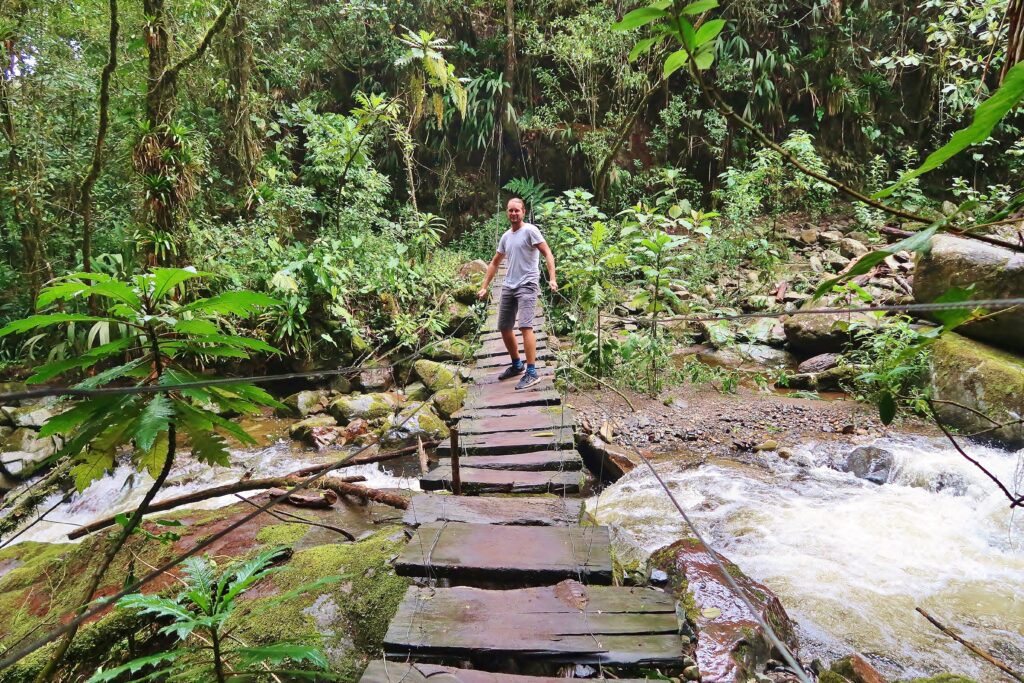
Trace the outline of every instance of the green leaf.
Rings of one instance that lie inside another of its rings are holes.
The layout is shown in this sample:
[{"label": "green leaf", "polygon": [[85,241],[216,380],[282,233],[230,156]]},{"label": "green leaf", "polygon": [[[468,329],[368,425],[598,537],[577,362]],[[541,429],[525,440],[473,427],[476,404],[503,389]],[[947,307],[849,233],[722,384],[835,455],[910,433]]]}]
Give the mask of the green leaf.
[{"label": "green leaf", "polygon": [[[976,316],[976,307],[967,305],[962,309],[953,309],[932,311],[931,315],[943,325],[944,330],[952,330]],[[969,288],[951,287],[933,301],[936,303],[947,303],[968,302],[973,289],[973,285]]]},{"label": "green leaf", "polygon": [[13,333],[20,333],[64,322],[95,322],[104,321],[118,323],[122,321],[96,316],[63,313],[34,315],[23,319],[11,322],[0,330],[0,337],[6,336]]},{"label": "green leaf", "polygon": [[682,13],[690,16],[697,15],[716,8],[720,5],[717,0],[698,0],[683,8]]},{"label": "green leaf", "polygon": [[148,363],[151,356],[147,353],[146,355],[119,366],[113,367],[84,380],[74,386],[79,389],[89,389],[99,387],[119,378],[130,375],[131,372]]},{"label": "green leaf", "polygon": [[281,301],[260,293],[245,291],[234,291],[223,293],[213,297],[198,300],[184,307],[181,311],[197,311],[227,315],[235,315],[241,317],[247,317],[253,313],[267,307],[281,305]]},{"label": "green leaf", "polygon": [[1002,84],[995,93],[977,108],[971,125],[955,133],[948,143],[928,156],[920,167],[903,175],[896,183],[874,195],[875,198],[885,198],[907,182],[939,166],[968,147],[986,140],[997,123],[1012,109],[1019,103],[1024,95],[1024,63],[1018,63],[1008,71]]},{"label": "green leaf", "polygon": [[113,449],[89,449],[81,455],[77,464],[71,468],[70,473],[74,479],[75,485],[78,492],[82,492],[94,481],[101,478],[109,471],[113,470],[115,462],[115,453]]},{"label": "green leaf", "polygon": [[689,58],[689,52],[685,49],[681,49],[668,56],[664,64],[663,71],[663,77],[667,78],[684,66]]},{"label": "green leaf", "polygon": [[716,38],[724,28],[726,21],[721,19],[713,19],[702,24],[697,30],[695,37],[695,46],[699,47]]},{"label": "green leaf", "polygon": [[656,36],[640,39],[635,45],[630,52],[628,58],[629,62],[634,62],[643,54],[647,53],[658,42],[663,39],[663,36]]},{"label": "green leaf", "polygon": [[93,285],[89,290],[89,294],[94,294],[116,300],[128,305],[133,309],[138,310],[141,305],[138,295],[130,286],[125,283],[115,280],[111,280]]},{"label": "green leaf", "polygon": [[931,239],[940,228],[948,221],[948,217],[944,217],[927,228],[919,231],[901,241],[864,255],[844,274],[828,280],[822,284],[815,290],[812,301],[830,291],[837,284],[867,272],[890,255],[900,251],[923,252],[929,248]]},{"label": "green leaf", "polygon": [[73,281],[49,286],[41,290],[36,302],[37,310],[42,310],[55,301],[75,298],[85,291],[89,289],[89,285],[81,282]]},{"label": "green leaf", "polygon": [[186,281],[193,279],[212,275],[213,274],[190,269],[168,268],[156,268],[152,270],[152,279],[153,283],[152,298],[157,301],[161,300],[168,294],[178,285]]},{"label": "green leaf", "polygon": [[623,19],[612,26],[612,30],[617,31],[628,31],[648,24],[659,19],[666,17],[667,13],[663,10],[655,7],[643,7],[632,11],[626,14]]},{"label": "green leaf", "polygon": [[884,392],[880,398],[878,407],[881,422],[885,425],[889,425],[895,417],[896,411],[896,404],[892,395],[888,392]]},{"label": "green leaf", "polygon": [[133,427],[134,439],[137,447],[144,452],[150,451],[154,446],[158,435],[168,430],[171,418],[174,414],[173,406],[165,394],[155,394],[140,413]]},{"label": "green leaf", "polygon": [[684,47],[688,49],[692,53],[696,49],[696,33],[691,23],[685,19],[680,18],[679,22],[682,33],[682,42]]},{"label": "green leaf", "polygon": [[211,321],[202,319],[194,319],[190,320],[179,320],[172,326],[176,332],[184,334],[213,335],[222,333],[220,327]]},{"label": "green leaf", "polygon": [[[188,419],[183,419],[181,424],[185,429],[191,441],[193,457],[208,464],[226,466],[230,465],[230,457],[223,438],[219,435],[197,421]],[[178,416],[183,414],[178,410]]]},{"label": "green leaf", "polygon": [[288,661],[301,662],[307,662],[318,668],[326,670],[329,666],[324,654],[321,649],[311,645],[281,643],[266,646],[239,648],[237,652],[244,668],[251,668],[263,662],[267,662],[273,665],[279,665]]},{"label": "green leaf", "polygon": [[66,411],[49,418],[39,431],[40,439],[58,434],[65,434],[85,421],[101,412],[105,413],[121,402],[122,397],[116,396],[104,396],[83,401]]},{"label": "green leaf", "polygon": [[[86,683],[103,683],[120,679],[127,673],[134,674],[146,668],[170,663],[186,652],[186,650],[172,650],[156,654],[137,658],[123,665],[108,670],[95,673]],[[130,680],[138,680],[137,676],[131,676]]]},{"label": "green leaf", "polygon": [[710,51],[698,53],[694,59],[695,64],[701,71],[708,69],[712,64],[714,60],[714,53]]},{"label": "green leaf", "polygon": [[62,375],[71,370],[76,369],[89,368],[101,359],[87,356],[78,356],[80,357],[55,361],[44,365],[38,368],[35,373],[25,380],[29,384],[35,384],[45,382],[57,376]]}]

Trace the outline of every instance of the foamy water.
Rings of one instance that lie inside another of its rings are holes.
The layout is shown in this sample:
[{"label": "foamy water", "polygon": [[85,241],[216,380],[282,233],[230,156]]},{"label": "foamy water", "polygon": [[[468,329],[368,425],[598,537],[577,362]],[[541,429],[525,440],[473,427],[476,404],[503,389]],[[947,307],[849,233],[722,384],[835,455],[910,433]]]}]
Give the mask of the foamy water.
[{"label": "foamy water", "polygon": [[[856,650],[865,654],[889,676],[910,677],[950,670],[985,681],[1003,681],[995,670],[934,629],[913,608],[918,607],[1024,670],[1024,520],[1020,511],[1015,518],[1006,499],[986,476],[943,442],[916,437],[882,439],[873,444],[894,453],[895,465],[886,484],[878,486],[832,468],[851,447],[809,443],[797,449],[789,462],[770,454],[760,466],[718,461],[687,471],[669,461],[658,465],[659,472],[709,540],[748,574],[773,588],[799,626],[803,657],[833,658]],[[638,468],[587,503],[600,521],[616,528],[619,548],[646,554],[685,535],[683,522],[647,468]],[[1012,489],[1020,481],[1023,452],[1014,453],[973,445],[969,452]]]},{"label": "foamy water", "polygon": [[[246,472],[253,479],[282,476],[311,465],[336,459],[341,455],[340,451],[317,453],[300,449],[292,441],[280,440],[264,448],[231,451],[232,467],[215,467],[196,461],[188,455],[179,456],[164,486],[155,498],[156,502],[236,481]],[[109,475],[92,483],[84,492],[74,494],[68,502],[59,505],[40,522],[15,539],[13,543],[29,540],[47,542],[68,542],[67,534],[78,526],[109,515],[135,510],[154,481],[148,474],[138,472],[132,464],[121,464]],[[413,477],[396,476],[384,462],[348,467],[338,471],[337,476],[364,476],[366,480],[363,485],[375,488],[419,490],[418,479]],[[240,502],[234,494],[211,499],[177,509],[212,509]],[[43,502],[37,510],[44,511],[59,502],[65,494],[56,492]],[[261,493],[257,490],[238,494],[247,498]]]}]

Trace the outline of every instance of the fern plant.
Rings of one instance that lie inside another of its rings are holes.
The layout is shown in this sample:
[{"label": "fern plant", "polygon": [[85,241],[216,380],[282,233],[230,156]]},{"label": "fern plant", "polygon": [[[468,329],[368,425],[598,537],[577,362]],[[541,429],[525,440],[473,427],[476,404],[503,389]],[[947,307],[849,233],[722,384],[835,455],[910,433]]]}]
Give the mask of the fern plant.
[{"label": "fern plant", "polygon": [[536,207],[551,201],[555,198],[554,192],[545,184],[532,178],[513,178],[502,188],[521,198],[526,205],[526,211],[531,221]]},{"label": "fern plant", "polygon": [[[137,658],[123,665],[94,674],[87,683],[99,683],[129,678],[137,683],[144,681],[229,681],[268,680],[285,675],[288,679],[323,680],[334,678],[325,673],[328,663],[322,649],[306,644],[281,643],[254,647],[246,645],[233,634],[235,621],[229,624],[230,617],[236,612],[241,596],[260,581],[282,569],[271,565],[282,553],[282,548],[272,548],[250,559],[230,566],[217,577],[216,565],[207,557],[192,557],[184,562],[184,590],[175,598],[137,594],[125,596],[117,603],[120,608],[135,610],[168,623],[158,633],[177,638],[176,646],[170,650]],[[338,579],[329,577],[266,602],[248,613],[250,617],[319,586]],[[290,668],[295,665],[303,665],[310,668]]]}]

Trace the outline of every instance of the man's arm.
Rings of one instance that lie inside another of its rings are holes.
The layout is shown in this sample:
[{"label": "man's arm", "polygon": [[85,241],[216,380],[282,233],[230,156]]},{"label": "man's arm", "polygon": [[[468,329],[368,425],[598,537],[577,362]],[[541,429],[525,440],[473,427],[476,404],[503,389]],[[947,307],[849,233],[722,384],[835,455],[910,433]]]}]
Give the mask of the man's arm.
[{"label": "man's arm", "polygon": [[[490,284],[497,272],[498,268],[504,257],[504,253],[496,252],[487,269],[482,287],[477,294],[478,299],[486,299]],[[553,262],[551,268],[553,268]]]},{"label": "man's arm", "polygon": [[545,240],[537,245],[538,250],[544,255],[547,267],[549,284],[549,287],[552,292],[558,292],[554,256],[549,246]]}]

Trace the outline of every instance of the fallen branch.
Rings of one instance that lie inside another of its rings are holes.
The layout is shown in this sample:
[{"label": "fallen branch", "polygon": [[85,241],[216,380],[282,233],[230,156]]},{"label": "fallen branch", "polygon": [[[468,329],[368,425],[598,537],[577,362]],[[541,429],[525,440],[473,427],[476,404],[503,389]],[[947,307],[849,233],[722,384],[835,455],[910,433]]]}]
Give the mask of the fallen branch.
[{"label": "fallen branch", "polygon": [[1007,666],[1007,665],[979,647],[971,643],[947,627],[942,624],[920,607],[916,607],[916,611],[926,618],[930,623],[943,633],[963,645],[973,653],[977,655],[1013,678],[1024,683],[1024,677]]},{"label": "fallen branch", "polygon": [[[147,513],[164,512],[181,506],[199,502],[222,496],[248,491],[273,488],[284,488],[294,486],[300,483],[301,477],[292,474],[284,477],[278,477],[244,480],[174,497],[148,506]],[[116,516],[109,516],[80,527],[68,534],[68,539],[73,540],[110,526],[116,523]],[[363,480],[362,476],[348,480]]]},{"label": "fallen branch", "polygon": [[[333,470],[385,461],[416,453],[419,445],[414,445],[393,450],[355,458],[341,463],[327,463],[308,467],[295,471],[290,476],[297,476],[306,477],[321,473],[328,470]],[[423,447],[434,447],[440,444],[440,440],[423,441]]]},{"label": "fallen branch", "polygon": [[[304,524],[330,530],[342,535],[348,540],[353,542],[357,539],[351,533],[339,527],[327,524],[296,515],[282,510],[266,510],[267,514],[285,523],[296,524]],[[241,501],[258,508],[257,504],[239,494],[234,495]]]},{"label": "fallen branch", "polygon": [[400,495],[350,483],[343,479],[329,477],[325,477],[319,484],[321,488],[331,490],[340,495],[349,495],[358,497],[365,501],[373,501],[404,510],[408,508],[410,502]]}]

